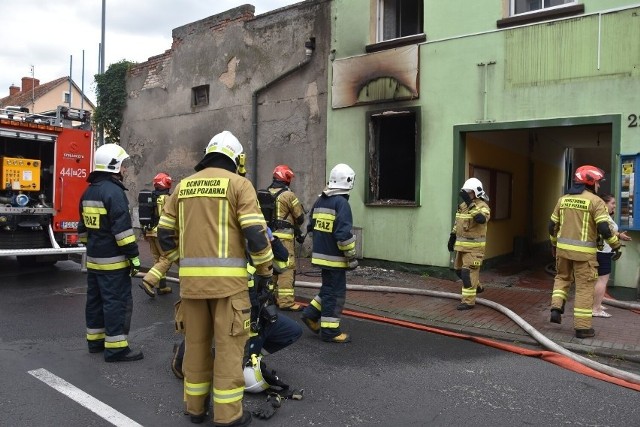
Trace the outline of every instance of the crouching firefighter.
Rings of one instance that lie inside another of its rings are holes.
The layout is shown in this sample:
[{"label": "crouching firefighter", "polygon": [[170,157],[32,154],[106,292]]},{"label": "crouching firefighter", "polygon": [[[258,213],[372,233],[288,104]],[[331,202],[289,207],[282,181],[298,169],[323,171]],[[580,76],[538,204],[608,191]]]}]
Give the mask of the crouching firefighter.
[{"label": "crouching firefighter", "polygon": [[[274,290],[275,286],[271,283],[255,283],[254,278],[255,268],[248,263],[248,287],[251,304],[251,324],[250,337],[245,346],[243,362],[244,369],[245,391],[251,393],[274,392],[278,395],[270,398],[269,405],[264,405],[253,414],[260,418],[270,418],[279,404],[281,398],[301,398],[301,394],[293,390],[278,377],[274,371],[269,371],[266,367],[262,357],[276,352],[296,342],[302,334],[302,327],[293,320],[276,310]],[[280,240],[272,236],[268,229],[274,256],[273,268],[276,274],[287,268],[288,252]],[[171,368],[176,377],[184,378],[182,367],[185,348],[185,340],[179,345],[175,345]],[[176,331],[184,333],[185,326],[180,301],[176,305]]]}]

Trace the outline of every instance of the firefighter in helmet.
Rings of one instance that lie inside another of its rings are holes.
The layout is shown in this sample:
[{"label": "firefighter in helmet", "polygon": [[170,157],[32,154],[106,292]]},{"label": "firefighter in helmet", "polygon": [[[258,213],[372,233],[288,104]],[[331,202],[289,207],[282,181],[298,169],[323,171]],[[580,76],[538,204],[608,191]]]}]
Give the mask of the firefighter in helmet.
[{"label": "firefighter in helmet", "polygon": [[348,343],[351,339],[348,333],[341,332],[340,319],[346,297],[346,269],[356,269],[358,264],[356,257],[356,236],[351,233],[353,224],[351,208],[348,202],[349,194],[354,185],[355,173],[351,167],[345,164],[338,164],[331,170],[328,184],[316,201],[310,213],[310,219],[307,230],[313,233],[313,245],[312,264],[321,268],[322,283],[319,294],[315,296],[303,311],[301,320],[312,332],[319,333],[322,341],[336,343]]},{"label": "firefighter in helmet", "polygon": [[604,177],[602,169],[589,165],[577,167],[574,176],[574,184],[565,195],[559,199],[550,218],[549,231],[553,255],[556,259],[556,273],[552,295],[550,323],[560,323],[571,284],[575,282],[574,326],[576,337],[581,339],[596,336],[592,324],[594,286],[597,279],[597,241],[600,234],[614,251],[613,261],[620,257],[621,244],[611,225],[607,208],[604,202],[597,194],[600,184]]},{"label": "firefighter in helmet", "polygon": [[88,178],[89,186],[82,195],[79,208],[80,216],[78,231],[80,241],[86,244],[87,268],[87,291],[86,312],[87,340],[90,353],[104,352],[104,359],[108,362],[133,361],[143,359],[142,351],[133,351],[129,345],[128,338],[132,309],[131,277],[136,275],[140,267],[139,253],[129,211],[129,205],[122,182],[124,170],[123,162],[130,157],[123,148],[116,144],[103,144],[94,153],[94,171],[90,173]]},{"label": "firefighter in helmet", "polygon": [[[178,252],[174,251],[169,254],[165,254],[160,247],[157,237],[157,224],[144,229],[145,240],[149,242],[150,251],[154,259],[154,265],[146,274],[139,285],[142,290],[150,297],[155,297],[154,289],[157,289],[158,295],[164,295],[172,292],[172,288],[167,285],[166,280],[166,273],[170,268],[173,262],[178,259]],[[172,178],[168,174],[161,172],[156,175],[153,179],[153,198],[156,202],[155,208],[156,218],[161,216],[165,200],[169,194],[172,183]]]},{"label": "firefighter in helmet", "polygon": [[[196,173],[180,181],[173,194],[168,197],[158,227],[158,237],[162,249],[167,252],[179,249],[179,270],[181,305],[185,327],[184,390],[187,411],[195,422],[203,422],[206,416],[206,405],[209,395],[213,403],[213,420],[216,425],[243,426],[251,423],[251,414],[242,407],[244,380],[242,362],[245,344],[249,334],[251,304],[247,287],[247,252],[256,270],[254,279],[259,286],[268,286],[271,281],[273,255],[266,231],[266,224],[258,204],[256,192],[250,181],[238,174],[239,158],[243,151],[242,145],[230,131],[223,131],[212,138],[206,147],[204,157],[195,167]],[[216,359],[210,353],[215,339]]]},{"label": "firefighter in helmet", "polygon": [[483,188],[481,181],[476,178],[469,178],[463,185],[459,193],[459,197],[463,200],[458,207],[455,217],[455,222],[447,246],[450,252],[455,251],[454,271],[462,281],[461,302],[456,308],[460,310],[467,310],[475,308],[476,294],[485,291],[480,283],[479,274],[485,252],[487,225],[490,218],[490,209],[487,203],[489,198]]},{"label": "firefighter in helmet", "polygon": [[275,208],[273,214],[273,235],[279,238],[289,253],[288,268],[283,272],[274,276],[274,280],[277,285],[277,305],[281,310],[292,311],[302,311],[302,305],[295,303],[294,296],[295,264],[294,239],[301,243],[305,240],[300,228],[304,221],[304,208],[294,193],[289,188],[295,173],[286,165],[277,165],[273,172],[273,181],[268,189],[275,199]]}]

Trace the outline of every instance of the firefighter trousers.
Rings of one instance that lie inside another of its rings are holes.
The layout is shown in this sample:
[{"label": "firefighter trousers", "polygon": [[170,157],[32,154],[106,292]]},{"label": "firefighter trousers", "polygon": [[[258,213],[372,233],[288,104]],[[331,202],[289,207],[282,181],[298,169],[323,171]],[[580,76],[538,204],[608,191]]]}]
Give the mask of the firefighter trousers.
[{"label": "firefighter trousers", "polygon": [[282,313],[278,313],[277,321],[271,323],[265,322],[257,335],[252,337],[248,340],[245,356],[249,356],[252,354],[261,354],[266,355],[274,353],[292,344],[298,340],[302,334],[302,327],[296,322]]},{"label": "firefighter trousers", "polygon": [[[149,236],[145,238],[148,240],[150,247],[150,251],[154,259],[154,265],[146,274],[142,280],[156,288],[161,287],[166,287],[166,272],[171,268],[172,263],[164,254],[159,244],[158,238],[154,236]],[[161,286],[161,281],[163,286]]]},{"label": "firefighter trousers", "polygon": [[461,302],[468,305],[475,305],[475,301],[477,293],[478,287],[480,287],[480,280],[479,276],[484,254],[482,253],[463,252],[457,251],[454,263],[454,269],[459,275],[463,284],[461,292]]},{"label": "firefighter trousers", "polygon": [[[210,394],[213,402],[213,422],[218,423],[230,423],[239,419],[243,414],[242,402],[244,390],[244,379],[242,361],[250,324],[250,303],[247,290],[228,297],[216,299],[182,299],[181,305],[185,326],[184,392],[188,414],[201,415],[207,410],[204,406]],[[211,350],[215,338],[215,359]]]},{"label": "firefighter trousers", "polygon": [[335,269],[321,268],[322,284],[319,293],[303,311],[302,316],[317,322],[320,319],[320,335],[321,339],[331,339],[341,334],[340,323],[340,318],[346,299],[346,270],[342,269]]},{"label": "firefighter trousers", "polygon": [[287,268],[284,272],[274,276],[274,281],[277,286],[277,291],[276,295],[277,299],[277,305],[281,308],[291,307],[295,302],[294,285],[296,262],[295,263],[294,243],[293,239],[280,238],[280,240],[289,253]]},{"label": "firefighter trousers", "polygon": [[85,310],[87,333],[88,350],[96,352],[104,349],[104,355],[105,359],[115,358],[130,351],[127,336],[129,332],[133,305],[131,289],[132,284],[128,268],[107,273],[96,273],[89,270],[87,276],[87,298]]},{"label": "firefighter trousers", "polygon": [[594,288],[597,277],[597,262],[594,255],[594,260],[582,261],[575,261],[560,257],[557,257],[556,264],[557,273],[555,277],[551,304],[552,308],[563,310],[564,302],[568,299],[569,291],[572,283],[575,283],[574,324],[574,329],[590,329],[592,326],[592,315]]}]

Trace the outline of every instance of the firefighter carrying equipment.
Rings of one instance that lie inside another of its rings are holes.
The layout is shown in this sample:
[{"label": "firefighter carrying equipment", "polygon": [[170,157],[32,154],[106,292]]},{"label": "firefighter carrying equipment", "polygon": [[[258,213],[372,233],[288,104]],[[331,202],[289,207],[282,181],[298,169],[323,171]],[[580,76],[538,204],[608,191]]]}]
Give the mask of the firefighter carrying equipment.
[{"label": "firefighter carrying equipment", "polygon": [[122,162],[130,157],[125,150],[120,146],[116,144],[111,143],[109,144],[105,144],[97,148],[94,154],[94,171],[107,172],[116,174],[121,172]]},{"label": "firefighter carrying equipment", "polygon": [[291,227],[290,223],[280,224],[276,224],[284,221],[277,221],[276,208],[277,198],[284,192],[289,189],[286,187],[280,189],[275,194],[267,189],[261,189],[257,191],[257,196],[261,211],[269,228],[273,230],[280,228],[280,225],[284,225],[286,227]]}]

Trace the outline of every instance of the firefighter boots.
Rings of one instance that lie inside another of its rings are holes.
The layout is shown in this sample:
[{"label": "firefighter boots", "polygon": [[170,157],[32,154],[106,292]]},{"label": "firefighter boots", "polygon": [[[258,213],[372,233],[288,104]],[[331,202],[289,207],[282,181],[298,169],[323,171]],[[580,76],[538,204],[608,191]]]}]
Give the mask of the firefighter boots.
[{"label": "firefighter boots", "polygon": [[155,294],[153,285],[143,279],[139,284],[139,286],[149,297],[154,298]]},{"label": "firefighter boots", "polygon": [[349,334],[344,333],[340,333],[340,334],[334,337],[330,338],[325,338],[321,339],[325,342],[338,343],[347,343],[351,341],[351,338]]},{"label": "firefighter boots", "polygon": [[106,362],[124,362],[135,361],[143,359],[145,357],[141,351],[137,351],[129,350],[130,351],[124,354],[111,357],[105,359]]},{"label": "firefighter boots", "polygon": [[295,303],[294,303],[290,306],[282,306],[278,308],[283,311],[287,311],[298,312],[303,310],[303,309],[302,305]]},{"label": "firefighter boots", "polygon": [[230,423],[215,423],[214,421],[214,426],[219,427],[242,427],[247,426],[251,424],[252,418],[251,413],[248,411],[244,410],[242,416],[238,419]]},{"label": "firefighter boots", "polygon": [[311,319],[304,316],[302,316],[301,319],[304,324],[314,333],[318,334],[320,331],[320,325],[318,321],[311,320]]},{"label": "firefighter boots", "polygon": [[562,311],[561,309],[552,308],[551,311],[550,322],[553,323],[561,324],[562,316],[561,317]]},{"label": "firefighter boots", "polygon": [[464,303],[460,303],[456,308],[458,310],[467,310],[474,309],[475,307],[475,305],[468,304]]},{"label": "firefighter boots", "polygon": [[580,338],[581,339],[593,337],[595,336],[595,331],[592,327],[588,329],[576,329],[575,334],[576,338]]}]

